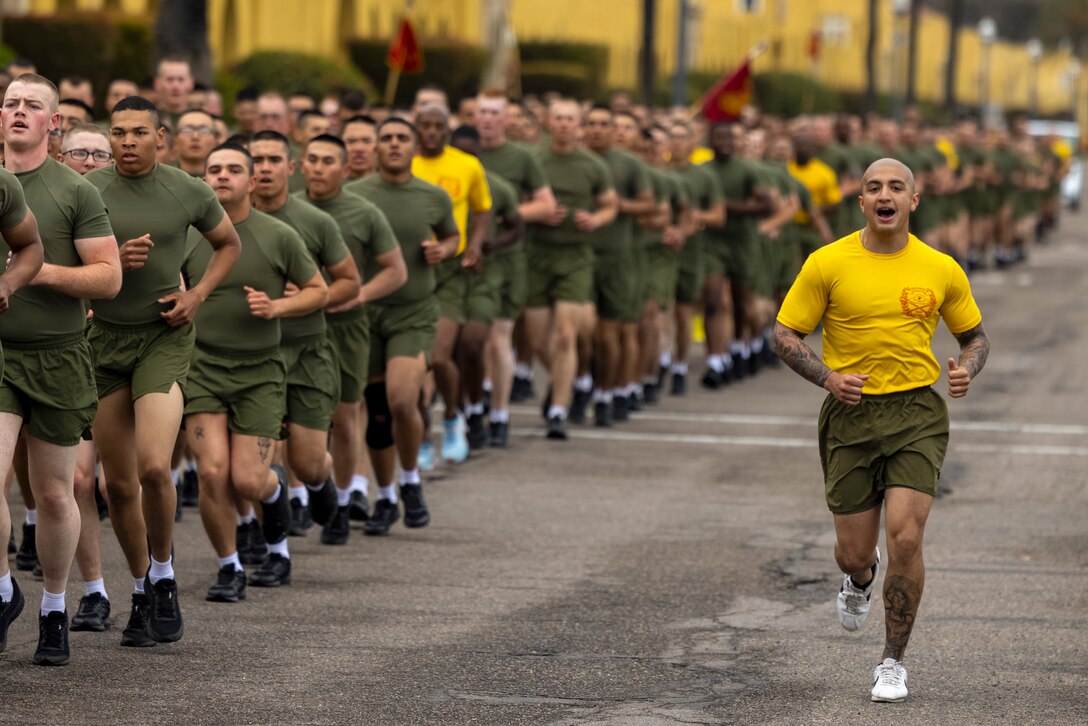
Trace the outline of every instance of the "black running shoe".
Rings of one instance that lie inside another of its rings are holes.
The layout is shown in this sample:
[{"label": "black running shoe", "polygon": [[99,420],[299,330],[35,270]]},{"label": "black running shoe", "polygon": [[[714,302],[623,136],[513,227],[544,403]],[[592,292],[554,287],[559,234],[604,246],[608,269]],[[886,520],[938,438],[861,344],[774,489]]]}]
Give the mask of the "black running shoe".
[{"label": "black running shoe", "polygon": [[548,419],[546,438],[553,440],[567,440],[568,436],[567,433],[565,420],[560,416],[554,416]]},{"label": "black running shoe", "polygon": [[175,642],[181,639],[183,632],[183,621],[178,600],[177,582],[173,579],[162,579],[152,585],[149,576],[145,576],[144,586],[148,601],[147,631],[151,638],[158,642]]},{"label": "black running shoe", "polygon": [[335,484],[331,477],[326,479],[321,489],[317,491],[310,490],[309,494],[311,515],[316,524],[323,527],[329,523],[336,513],[338,505],[338,496]]},{"label": "black running shoe", "polygon": [[656,405],[658,402],[658,385],[651,383],[647,383],[643,385],[643,403],[647,405]]},{"label": "black running shoe", "polygon": [[15,579],[11,578],[13,593],[11,600],[6,602],[0,600],[0,654],[4,651],[6,647],[8,630],[11,624],[19,615],[22,611],[25,605],[25,599]]},{"label": "black running shoe", "polygon": [[369,505],[367,497],[362,491],[354,490],[350,494],[348,507],[349,509],[349,518],[351,521],[366,522],[369,518]]},{"label": "black running shoe", "polygon": [[659,391],[663,390],[669,373],[669,367],[659,365],[656,387]]},{"label": "black running shoe", "polygon": [[707,389],[716,391],[720,389],[725,385],[722,374],[712,368],[707,368],[701,380],[702,387]]},{"label": "black running shoe", "polygon": [[68,632],[68,617],[66,611],[54,611],[44,615],[39,615],[39,640],[37,649],[33,657],[34,664],[45,666],[60,666],[69,664],[70,654]]},{"label": "black running shoe", "polygon": [[17,553],[18,547],[14,535],[14,531],[12,531],[9,536],[8,549],[8,555]]},{"label": "black running shoe", "polygon": [[371,536],[383,536],[388,534],[390,527],[400,519],[399,505],[381,497],[376,503],[374,511],[368,521],[364,526],[364,534]]},{"label": "black running shoe", "polygon": [[490,413],[491,407],[491,390],[482,390],[482,398],[481,402],[483,406],[483,410],[485,415]]},{"label": "black running shoe", "polygon": [[752,353],[748,359],[742,359],[743,363],[747,365],[747,373],[749,376],[753,376],[757,375],[761,367],[761,360],[759,355]]},{"label": "black running shoe", "polygon": [[743,360],[740,354],[731,354],[732,364],[728,369],[731,375],[731,379],[738,382],[742,380],[746,377],[748,368],[747,361]]},{"label": "black running shoe", "polygon": [[625,422],[629,420],[629,414],[627,400],[623,395],[614,395],[612,403],[612,419],[616,422]]},{"label": "black running shoe", "polygon": [[672,396],[682,396],[686,395],[687,385],[687,379],[686,374],[678,373],[672,373],[672,383],[670,392]]},{"label": "black running shoe", "polygon": [[303,504],[299,498],[295,497],[290,500],[291,513],[288,534],[293,537],[304,537],[309,529],[313,526],[313,520],[308,506]]},{"label": "black running shoe", "polygon": [[121,645],[127,647],[151,647],[156,645],[156,641],[149,636],[147,628],[148,607],[149,607],[147,595],[135,592],[132,596],[132,607],[128,623],[122,632]]},{"label": "black running shoe", "polygon": [[531,380],[526,378],[520,378],[515,376],[513,380],[510,398],[511,402],[523,402],[534,397],[533,385]]},{"label": "black running shoe", "polygon": [[572,402],[568,415],[568,419],[571,423],[580,424],[584,423],[586,419],[586,412],[589,404],[592,398],[592,393],[580,390],[575,388],[572,395]]},{"label": "black running shoe", "polygon": [[199,504],[199,479],[196,471],[191,469],[186,469],[183,473],[180,489],[182,504],[186,507],[197,507]]},{"label": "black running shoe", "polygon": [[629,413],[635,413],[643,410],[642,403],[638,393],[633,392],[626,397],[627,403],[627,409]]},{"label": "black running shoe", "polygon": [[250,564],[248,561],[251,556],[252,547],[251,536],[251,531],[248,523],[243,523],[236,526],[236,547],[240,561],[244,564]]},{"label": "black running shoe", "polygon": [[40,561],[35,564],[34,568],[32,576],[39,579],[43,578],[44,574]]},{"label": "black running shoe", "polygon": [[216,583],[209,588],[205,600],[212,602],[218,602],[235,603],[246,599],[246,576],[244,570],[236,569],[231,563],[221,567],[218,572]]},{"label": "black running shoe", "polygon": [[611,404],[603,401],[599,401],[594,405],[595,425],[599,427],[610,427],[613,422],[613,410]]},{"label": "black running shoe", "polygon": [[103,632],[110,627],[110,601],[99,592],[81,597],[76,615],[71,620],[71,631],[78,631]]},{"label": "black running shoe", "polygon": [[400,489],[400,494],[405,512],[404,517],[405,526],[411,528],[419,528],[427,526],[431,522],[424,498],[421,484],[401,484]]},{"label": "black running shoe", "polygon": [[266,542],[278,543],[288,536],[291,520],[291,508],[287,483],[287,475],[283,467],[274,463],[271,468],[278,478],[279,496],[276,501],[270,504],[262,502],[263,524],[263,532]]},{"label": "black running shoe", "polygon": [[108,504],[99,487],[99,481],[96,477],[94,487],[94,493],[97,511],[100,521],[103,521],[107,519],[109,515]]},{"label": "black running shoe", "polygon": [[38,562],[38,558],[36,544],[36,525],[23,523],[23,538],[20,546],[16,554],[16,569],[22,571],[33,571]]},{"label": "black running shoe", "polygon": [[494,421],[490,423],[490,430],[489,434],[490,444],[491,448],[506,448],[508,444],[509,424],[505,422]]},{"label": "black running shoe", "polygon": [[467,431],[466,438],[470,450],[479,450],[488,446],[489,433],[483,413],[475,413],[468,416],[467,421]]},{"label": "black running shoe", "polygon": [[321,538],[322,544],[331,545],[343,545],[347,543],[350,535],[350,528],[349,519],[350,515],[348,506],[338,507],[336,513],[330,522],[322,529]]},{"label": "black running shoe", "polygon": [[552,390],[550,384],[541,403],[541,416],[546,420],[548,416],[548,412],[552,403]]},{"label": "black running shoe", "polygon": [[249,577],[250,586],[268,588],[289,585],[291,581],[291,559],[275,553],[271,553],[263,565]]}]

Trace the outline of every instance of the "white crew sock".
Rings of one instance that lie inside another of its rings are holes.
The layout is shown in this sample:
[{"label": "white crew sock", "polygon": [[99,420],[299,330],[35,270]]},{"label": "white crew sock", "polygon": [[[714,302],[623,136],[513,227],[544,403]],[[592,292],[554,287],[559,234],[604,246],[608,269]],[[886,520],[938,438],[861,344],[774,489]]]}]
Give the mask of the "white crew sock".
[{"label": "white crew sock", "polygon": [[389,485],[380,487],[380,498],[384,499],[393,504],[397,504],[399,500],[396,486],[391,484]]},{"label": "white crew sock", "polygon": [[713,354],[707,357],[706,362],[709,368],[717,373],[721,373],[725,370],[724,365],[721,355]]},{"label": "white crew sock", "polygon": [[148,578],[153,585],[160,580],[174,578],[174,573],[171,561],[164,562],[159,562],[152,557],[151,560],[151,566],[148,574]]},{"label": "white crew sock", "polygon": [[240,560],[237,550],[233,553],[224,558],[218,558],[218,562],[221,569],[229,565],[232,566],[235,572],[243,571],[243,567]]},{"label": "white crew sock", "polygon": [[615,401],[615,399],[621,399],[625,398],[625,388],[621,387],[615,387],[612,392],[612,397]]},{"label": "white crew sock", "polygon": [[751,349],[746,341],[742,341],[740,345],[741,345],[740,354],[742,360],[746,360],[750,359],[751,355]]},{"label": "white crew sock", "polygon": [[276,554],[287,559],[290,559],[288,548],[288,538],[284,537],[281,541],[276,543],[268,542],[267,545],[269,554]]},{"label": "white crew sock", "polygon": [[761,337],[757,337],[752,340],[750,345],[752,353],[758,355],[763,352],[764,346],[764,339]]},{"label": "white crew sock", "polygon": [[273,494],[266,498],[262,502],[269,505],[276,503],[279,499],[281,493],[281,489],[279,485],[277,485],[274,490]]},{"label": "white crew sock", "polygon": [[685,362],[674,362],[671,367],[671,373],[676,374],[683,375],[687,375],[688,371],[688,364]]},{"label": "white crew sock", "polygon": [[25,513],[25,519],[24,517],[25,524],[29,525],[36,526],[37,519],[36,514],[36,509],[27,509]]},{"label": "white crew sock", "polygon": [[145,594],[144,585],[144,578],[133,578],[133,593],[141,595]]},{"label": "white crew sock", "polygon": [[493,388],[492,387],[493,385],[491,379],[484,379],[482,383],[482,390],[488,393],[492,392]]},{"label": "white crew sock", "polygon": [[515,378],[533,380],[533,372],[528,364],[518,362],[515,367]]},{"label": "white crew sock", "polygon": [[466,416],[481,415],[484,413],[484,408],[482,400],[481,402],[469,403],[465,408]]},{"label": "white crew sock", "polygon": [[506,409],[492,409],[489,414],[489,418],[492,423],[509,423],[509,411]]},{"label": "white crew sock", "polygon": [[355,474],[351,478],[349,488],[350,491],[360,491],[364,496],[368,494],[368,489],[369,479],[364,475]]},{"label": "white crew sock", "polygon": [[641,393],[642,389],[641,385],[637,383],[631,383],[626,386],[625,391],[625,395],[629,398],[634,395],[637,395]]},{"label": "white crew sock", "polygon": [[293,486],[289,488],[289,495],[291,499],[298,499],[302,507],[303,506],[307,506],[309,502],[309,494],[308,489],[304,486]]},{"label": "white crew sock", "polygon": [[172,476],[173,482],[176,487],[180,486],[182,482],[183,470],[180,466],[172,471]]},{"label": "white crew sock", "polygon": [[613,396],[612,392],[598,389],[594,393],[593,397],[594,403],[603,403],[607,404],[612,402]]},{"label": "white crew sock", "polygon": [[185,472],[197,472],[197,463],[195,458],[189,457],[184,458],[184,468]]},{"label": "white crew sock", "polygon": [[593,390],[593,377],[589,374],[577,377],[574,384],[574,388],[579,391],[587,394]]},{"label": "white crew sock", "polygon": [[58,594],[51,593],[47,591],[43,590],[40,611],[41,615],[47,615],[52,612],[65,612],[65,595],[63,591]]},{"label": "white crew sock", "polygon": [[672,357],[671,352],[664,352],[660,354],[659,361],[659,366],[666,369],[670,367],[672,363]]},{"label": "white crew sock", "polygon": [[558,417],[565,420],[566,419],[567,411],[566,407],[554,404],[549,407],[547,418]]},{"label": "white crew sock", "polygon": [[350,502],[351,488],[342,489],[337,487],[337,492],[338,506],[345,507],[349,505]]},{"label": "white crew sock", "polygon": [[736,356],[740,354],[742,349],[742,344],[739,339],[735,339],[731,341],[729,348],[730,353]]},{"label": "white crew sock", "polygon": [[10,571],[1,577],[0,575],[0,601],[7,603],[12,602],[14,595],[14,588]]},{"label": "white crew sock", "polygon": [[99,578],[92,581],[86,581],[84,584],[84,596],[88,596],[95,593],[100,594],[103,598],[107,600],[109,599],[104,585],[104,578]]},{"label": "white crew sock", "polygon": [[402,485],[411,484],[417,485],[421,483],[420,473],[418,468],[408,470],[402,470],[400,477],[400,482]]},{"label": "white crew sock", "polygon": [[255,521],[256,517],[255,513],[252,507],[249,507],[247,513],[243,515],[238,515],[238,525],[248,524]]}]

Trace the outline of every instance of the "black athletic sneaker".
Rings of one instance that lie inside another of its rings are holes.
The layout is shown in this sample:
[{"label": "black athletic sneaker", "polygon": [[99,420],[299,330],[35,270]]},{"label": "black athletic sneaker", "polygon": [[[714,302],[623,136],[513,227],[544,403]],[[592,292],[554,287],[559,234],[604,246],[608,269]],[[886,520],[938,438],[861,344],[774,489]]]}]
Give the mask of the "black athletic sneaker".
[{"label": "black athletic sneaker", "polygon": [[68,664],[70,657],[68,630],[68,617],[66,611],[54,611],[44,615],[39,615],[39,640],[37,649],[33,657],[34,664],[45,666],[60,666]]},{"label": "black athletic sneaker", "polygon": [[132,607],[128,623],[122,632],[121,645],[127,647],[150,647],[156,645],[156,641],[149,636],[147,628],[147,620],[149,604],[146,594],[134,593],[132,597]]},{"label": "black athletic sneaker", "polygon": [[732,364],[728,369],[731,375],[731,379],[738,382],[744,379],[747,374],[747,362],[742,359],[740,353],[735,354],[731,354]]},{"label": "black athletic sneaker", "polygon": [[288,535],[294,537],[304,537],[309,529],[313,526],[313,520],[308,506],[303,504],[299,498],[295,497],[290,499],[290,506],[291,510],[290,519],[290,525],[288,531]]},{"label": "black athletic sneaker", "polygon": [[249,579],[249,585],[256,587],[277,587],[291,584],[291,559],[275,553],[271,553],[268,558],[257,571],[252,574]]},{"label": "black athletic sneaker", "polygon": [[659,391],[663,390],[669,373],[669,367],[659,365],[656,386]]},{"label": "black athletic sneaker", "polygon": [[656,405],[658,402],[658,385],[651,383],[647,383],[643,385],[643,403],[647,405]]},{"label": "black athletic sneaker", "polygon": [[[181,521],[183,516],[182,509],[182,498],[179,491],[175,491],[176,497],[175,495],[176,502],[175,507],[174,522],[176,523]],[[180,487],[175,487],[176,490],[180,489]]]},{"label": "black athletic sneaker", "polygon": [[531,380],[515,376],[512,383],[510,402],[522,402],[533,398],[533,388]]},{"label": "black athletic sneaker", "polygon": [[485,415],[490,413],[491,407],[491,391],[486,389],[482,391],[482,398],[481,402],[483,406],[483,410]]},{"label": "black athletic sneaker", "polygon": [[560,416],[554,416],[548,419],[546,438],[553,440],[567,440],[568,437],[567,433],[565,420]]},{"label": "black athletic sneaker", "polygon": [[599,400],[594,407],[595,421],[595,425],[599,427],[611,427],[613,420],[613,412],[611,404]]},{"label": "black athletic sneaker", "polygon": [[331,545],[344,545],[348,540],[350,535],[349,512],[349,506],[338,507],[336,513],[330,522],[322,529],[321,538],[322,544]]},{"label": "black athletic sneaker", "polygon": [[572,423],[581,424],[585,422],[587,408],[592,398],[591,392],[582,391],[575,388],[572,395],[572,402],[568,416],[568,420]]},{"label": "black athletic sneaker", "polygon": [[278,478],[279,496],[273,504],[262,503],[263,523],[263,532],[266,542],[281,542],[288,534],[291,522],[291,509],[287,484],[287,475],[283,467],[274,463],[271,468]]},{"label": "black athletic sneaker", "polygon": [[23,527],[23,538],[20,546],[16,554],[16,569],[22,571],[33,571],[38,562],[38,558],[36,544],[36,525],[31,525],[24,522]]},{"label": "black athletic sneaker", "polygon": [[682,396],[686,395],[687,385],[687,379],[686,374],[678,373],[672,373],[672,383],[670,392],[672,396]]},{"label": "black athletic sneaker", "polygon": [[369,520],[364,526],[364,534],[371,536],[383,536],[388,534],[390,528],[400,517],[399,505],[381,497],[376,503],[374,511]]},{"label": "black athletic sneaker", "polygon": [[32,576],[39,579],[43,578],[44,574],[40,561],[35,564],[34,568]]},{"label": "black athletic sneaker", "polygon": [[233,603],[246,599],[246,576],[244,570],[236,569],[231,563],[221,567],[218,572],[216,583],[209,588],[206,597],[206,601]]},{"label": "black athletic sneaker", "polygon": [[707,368],[701,380],[701,386],[709,390],[719,390],[725,385],[722,374],[712,368]]},{"label": "black athletic sneaker", "polygon": [[18,549],[14,535],[14,531],[12,531],[9,536],[8,549],[8,554],[15,554]]},{"label": "black athletic sneaker", "polygon": [[250,564],[248,561],[251,556],[252,549],[251,534],[251,530],[248,523],[244,523],[236,525],[236,549],[242,564]]},{"label": "black athletic sneaker", "polygon": [[183,634],[183,621],[178,600],[177,582],[173,579],[162,579],[152,585],[149,576],[145,576],[144,583],[145,593],[148,599],[147,631],[151,638],[158,642],[174,642],[180,640]]},{"label": "black athletic sneaker", "polygon": [[411,528],[419,528],[427,526],[430,522],[430,518],[423,495],[421,484],[402,484],[399,489],[405,512],[404,517],[405,526]]},{"label": "black athletic sneaker", "polygon": [[506,448],[508,444],[509,424],[505,422],[494,421],[490,423],[489,439],[491,448]]},{"label": "black athletic sneaker", "polygon": [[186,507],[197,507],[199,504],[199,480],[196,470],[186,469],[183,473],[180,489],[182,504]]},{"label": "black athletic sneaker", "polygon": [[612,419],[616,422],[625,422],[629,420],[629,414],[627,400],[623,395],[614,395],[612,403]]},{"label": "black athletic sneaker", "polygon": [[25,599],[16,581],[12,578],[13,595],[11,600],[7,602],[0,601],[0,654],[4,651],[6,647],[8,630],[12,622],[17,618],[24,608],[25,603]]},{"label": "black athletic sneaker", "polygon": [[99,485],[99,481],[96,477],[94,487],[94,495],[99,518],[102,521],[106,520],[109,515],[108,504],[102,494]]},{"label": "black athletic sneaker", "polygon": [[110,601],[99,592],[81,597],[76,615],[71,620],[71,631],[77,631],[103,632],[110,627]]},{"label": "black athletic sneaker", "polygon": [[311,515],[316,524],[323,527],[327,525],[336,513],[338,502],[338,496],[334,482],[331,477],[326,479],[321,489],[317,491],[310,490],[309,494]]},{"label": "black athletic sneaker", "polygon": [[634,413],[642,411],[642,402],[638,393],[633,392],[627,396],[627,409],[629,413]]},{"label": "black athletic sneaker", "polygon": [[546,420],[548,416],[548,412],[552,403],[552,390],[550,384],[541,403],[541,417]]},{"label": "black athletic sneaker", "polygon": [[350,495],[349,500],[349,518],[351,521],[366,522],[369,518],[369,505],[367,497],[362,491],[357,490],[353,490]]},{"label": "black athletic sneaker", "polygon": [[466,438],[470,450],[478,450],[488,446],[489,433],[482,412],[468,416],[467,421],[467,431]]}]

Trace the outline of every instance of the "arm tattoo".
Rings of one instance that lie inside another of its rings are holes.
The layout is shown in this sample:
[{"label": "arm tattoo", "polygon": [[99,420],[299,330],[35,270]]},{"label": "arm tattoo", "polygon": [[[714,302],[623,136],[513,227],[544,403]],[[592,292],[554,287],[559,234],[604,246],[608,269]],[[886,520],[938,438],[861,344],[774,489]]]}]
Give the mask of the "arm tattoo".
[{"label": "arm tattoo", "polygon": [[258,440],[259,457],[262,462],[267,461],[271,448],[272,440],[267,437],[259,437]]},{"label": "arm tattoo", "polygon": [[981,371],[988,357],[990,349],[990,343],[981,323],[979,325],[955,336],[960,346],[959,365],[967,369],[972,379]]},{"label": "arm tattoo", "polygon": [[799,333],[777,322],[774,331],[774,349],[776,354],[793,370],[807,380],[822,388],[828,377],[832,372],[803,340]]},{"label": "arm tattoo", "polygon": [[205,433],[203,427],[198,426],[195,430],[195,435],[196,439],[201,440],[205,438]]},{"label": "arm tattoo", "polygon": [[891,658],[901,661],[911,634],[921,596],[921,587],[916,583],[900,575],[891,575],[886,580],[883,591],[885,606],[886,634],[886,644],[882,658]]}]

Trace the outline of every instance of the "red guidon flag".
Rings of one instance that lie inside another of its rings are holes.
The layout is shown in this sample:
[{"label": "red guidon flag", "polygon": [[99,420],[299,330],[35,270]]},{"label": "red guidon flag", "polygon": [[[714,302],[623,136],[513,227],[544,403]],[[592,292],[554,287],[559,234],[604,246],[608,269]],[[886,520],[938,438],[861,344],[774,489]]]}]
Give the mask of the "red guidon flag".
[{"label": "red guidon flag", "polygon": [[413,73],[422,71],[424,67],[423,53],[414,30],[409,20],[404,18],[388,53],[386,63],[389,68],[404,73]]},{"label": "red guidon flag", "polygon": [[750,58],[746,58],[742,65],[722,78],[704,95],[701,104],[701,113],[707,121],[712,123],[737,119],[746,105],[750,102],[752,94],[751,63]]}]

